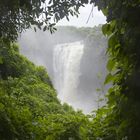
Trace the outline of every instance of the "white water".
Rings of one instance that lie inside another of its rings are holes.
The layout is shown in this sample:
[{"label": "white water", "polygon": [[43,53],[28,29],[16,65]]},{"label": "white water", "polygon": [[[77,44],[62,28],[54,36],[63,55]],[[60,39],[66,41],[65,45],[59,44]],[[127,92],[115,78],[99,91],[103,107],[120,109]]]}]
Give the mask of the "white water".
[{"label": "white water", "polygon": [[[89,113],[93,110],[97,109],[98,107],[98,102],[97,102],[99,98],[96,89],[101,87],[100,86],[100,80],[103,80],[97,78],[98,73],[99,71],[99,74],[101,69],[101,73],[105,71],[105,67],[104,65],[105,61],[103,59],[104,55],[102,54],[103,48],[98,45],[98,41],[94,40],[92,44],[93,44],[93,47],[84,46],[81,42],[77,42],[61,44],[57,45],[53,47],[53,43],[48,43],[48,40],[51,42],[54,38],[50,39],[46,40],[47,37],[44,35],[42,40],[42,34],[38,34],[36,37],[33,33],[29,34],[27,32],[27,36],[25,35],[20,42],[20,43],[22,47],[21,52],[36,64],[45,66],[53,83],[54,87],[57,91],[59,99],[64,103],[65,102],[71,105],[76,109],[81,109],[85,113]],[[32,39],[28,40],[29,36],[33,37]],[[54,44],[59,41],[55,40]],[[34,41],[29,41],[32,40]]]},{"label": "white water", "polygon": [[53,60],[54,78],[54,86],[56,89],[58,93],[58,97],[62,102],[63,103],[65,102],[73,106],[73,107],[78,109],[79,107],[81,110],[81,100],[78,98],[80,97],[77,92],[77,87],[79,82],[80,70],[80,63],[83,53],[84,49],[84,45],[80,42],[76,42],[72,43],[60,44],[54,47],[53,56]]}]

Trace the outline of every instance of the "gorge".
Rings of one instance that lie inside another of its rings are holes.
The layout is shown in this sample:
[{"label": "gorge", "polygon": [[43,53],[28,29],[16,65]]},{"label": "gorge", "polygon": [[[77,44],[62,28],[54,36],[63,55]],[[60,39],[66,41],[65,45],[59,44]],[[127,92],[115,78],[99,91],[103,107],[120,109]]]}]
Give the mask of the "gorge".
[{"label": "gorge", "polygon": [[[106,62],[105,49],[107,45],[106,38],[102,35],[101,30],[101,26],[93,28],[92,30],[86,28],[80,29],[73,27],[59,27],[56,34],[50,35],[46,33],[42,33],[45,35],[41,35],[40,31],[36,33],[29,31],[22,35],[19,41],[21,48],[21,53],[28,57],[32,61],[36,64],[45,66],[50,76],[55,89],[57,90],[58,96],[62,103],[66,102],[67,103],[72,106],[76,109],[80,109],[85,113],[89,113],[93,110],[98,108],[99,104],[98,100],[104,95],[103,91],[98,91],[96,90],[102,87],[106,72]],[[30,36],[30,40],[28,40],[28,36]],[[103,92],[100,95],[99,92]]]}]

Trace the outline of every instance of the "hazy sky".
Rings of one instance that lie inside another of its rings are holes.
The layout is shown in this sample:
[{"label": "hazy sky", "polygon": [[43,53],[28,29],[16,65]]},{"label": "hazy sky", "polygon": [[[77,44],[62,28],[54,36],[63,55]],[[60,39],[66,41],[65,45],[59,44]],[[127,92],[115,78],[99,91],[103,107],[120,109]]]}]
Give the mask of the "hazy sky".
[{"label": "hazy sky", "polygon": [[92,15],[91,15],[89,20],[87,24],[87,21],[92,9],[92,5],[86,5],[85,7],[81,7],[80,10],[80,14],[78,18],[76,17],[72,17],[71,15],[70,20],[71,21],[66,21],[68,20],[64,19],[60,21],[59,22],[57,25],[67,25],[72,26],[70,25],[74,26],[78,26],[79,27],[84,26],[88,26],[92,27],[96,25],[103,24],[106,22],[106,18],[102,13],[100,10],[99,12],[96,6],[95,8],[94,6],[93,11]]}]

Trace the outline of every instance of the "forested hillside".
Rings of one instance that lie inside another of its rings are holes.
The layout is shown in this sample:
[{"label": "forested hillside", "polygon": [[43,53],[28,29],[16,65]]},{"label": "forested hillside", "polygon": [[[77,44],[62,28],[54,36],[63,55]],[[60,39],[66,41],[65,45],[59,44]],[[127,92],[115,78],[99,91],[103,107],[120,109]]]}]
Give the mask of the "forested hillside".
[{"label": "forested hillside", "polygon": [[23,140],[45,140],[43,139],[50,140],[54,140],[56,139],[61,140],[65,140],[70,138],[73,139],[83,139],[88,137],[88,133],[90,133],[89,128],[89,121],[87,117],[83,115],[80,111],[76,112],[69,106],[67,104],[61,105],[59,101],[56,96],[56,93],[52,85],[47,73],[43,67],[38,67],[21,55],[19,53],[17,44],[8,42],[3,40],[0,40],[1,45],[0,50],[1,59],[0,66],[1,77],[0,82],[0,140],[17,140],[15,139]]}]

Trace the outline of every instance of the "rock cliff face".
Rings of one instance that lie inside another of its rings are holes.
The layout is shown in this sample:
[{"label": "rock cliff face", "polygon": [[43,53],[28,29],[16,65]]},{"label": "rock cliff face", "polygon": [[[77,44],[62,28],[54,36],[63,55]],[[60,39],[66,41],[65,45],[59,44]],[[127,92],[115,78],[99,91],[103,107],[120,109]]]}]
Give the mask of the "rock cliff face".
[{"label": "rock cliff face", "polygon": [[[99,98],[104,94],[105,94],[106,87],[103,87],[103,84],[107,70],[106,72],[106,66],[107,56],[105,55],[105,51],[107,46],[107,42],[106,38],[102,35],[101,30],[102,29],[98,28],[86,38],[85,43],[84,52],[81,61],[80,69],[81,75],[79,79],[80,79],[80,84],[79,82],[78,88],[79,94],[82,94],[84,99],[87,99],[90,103],[91,104],[88,109],[90,110],[95,109],[97,108],[99,104],[98,103]],[[99,93],[97,90],[97,89],[101,89]],[[91,109],[90,107],[91,105]]]}]

